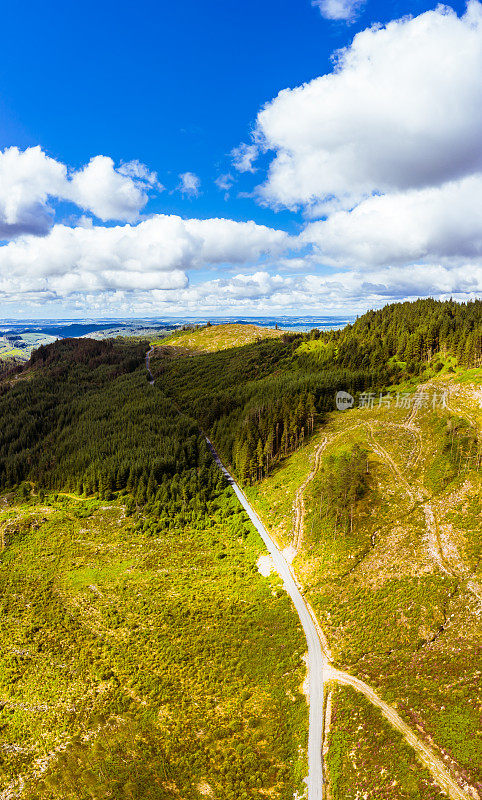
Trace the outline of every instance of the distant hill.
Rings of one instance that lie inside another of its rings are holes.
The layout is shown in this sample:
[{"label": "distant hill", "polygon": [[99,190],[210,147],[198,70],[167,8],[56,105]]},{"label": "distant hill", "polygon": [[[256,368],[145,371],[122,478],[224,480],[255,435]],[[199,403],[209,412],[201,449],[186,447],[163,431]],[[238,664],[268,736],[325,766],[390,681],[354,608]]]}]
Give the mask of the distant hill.
[{"label": "distant hill", "polygon": [[167,339],[162,341],[163,346],[181,347],[185,349],[200,352],[214,352],[253,343],[265,339],[282,337],[284,332],[279,330],[261,327],[250,324],[222,324],[206,326],[197,329],[181,331],[175,333]]}]

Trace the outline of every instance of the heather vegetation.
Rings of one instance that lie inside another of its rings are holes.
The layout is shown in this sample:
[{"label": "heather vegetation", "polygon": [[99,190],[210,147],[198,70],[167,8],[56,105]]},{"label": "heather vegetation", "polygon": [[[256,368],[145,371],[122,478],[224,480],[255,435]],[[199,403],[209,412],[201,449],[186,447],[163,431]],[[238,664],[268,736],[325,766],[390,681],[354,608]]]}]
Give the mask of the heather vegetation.
[{"label": "heather vegetation", "polygon": [[361,796],[368,800],[443,800],[446,796],[435,783],[428,770],[421,768],[410,748],[398,733],[394,732],[378,710],[352,689],[348,687],[333,687],[330,699],[331,707],[331,719],[330,730],[327,736],[327,770],[329,790],[332,800],[358,800]]},{"label": "heather vegetation", "polygon": [[269,580],[261,577],[255,567],[261,543],[228,489],[214,491],[203,516],[186,525],[178,518],[161,534],[155,529],[156,515],[143,510],[126,519],[122,504],[49,493],[41,504],[35,495],[21,505],[13,496],[1,514],[6,543],[0,563],[2,665],[0,675],[2,738],[2,789],[22,775],[26,782],[22,796],[29,800],[107,798],[200,798],[203,783],[227,799],[254,797],[265,787],[276,797],[284,798],[299,787],[303,763],[294,763],[305,738],[306,705],[298,690],[303,678],[303,640],[287,598],[273,591]]},{"label": "heather vegetation", "polygon": [[[295,568],[326,635],[335,665],[366,682],[395,707],[409,725],[437,748],[458,778],[480,792],[482,753],[479,732],[481,641],[480,611],[482,606],[481,537],[482,478],[480,470],[480,382],[474,369],[471,382],[459,383],[457,377],[437,378],[424,387],[426,391],[447,392],[447,407],[414,409],[366,408],[328,415],[307,449],[288,458],[274,474],[249,491],[252,499],[279,540],[286,544],[293,539],[291,506],[296,489],[301,485],[317,455],[317,470],[304,491],[304,523]],[[344,723],[352,732],[349,739],[337,734],[336,715],[333,721],[333,741],[340,756],[332,755],[338,790],[333,797],[344,797],[353,778],[352,752],[354,730],[347,716]],[[350,505],[351,519],[345,510],[345,525],[335,511],[340,500],[353,493],[361,473],[364,479],[363,489]],[[356,763],[362,774],[375,773],[380,758],[375,747]],[[407,797],[396,774],[397,758],[390,776],[398,782],[396,792],[385,791],[387,797]],[[363,454],[361,463],[356,458],[353,471],[344,469],[354,454]],[[382,790],[373,788],[370,796],[384,797]],[[379,785],[367,778],[366,787]]]},{"label": "heather vegetation", "polygon": [[147,344],[66,340],[37,351],[25,369],[3,381],[0,398],[2,479],[0,582],[0,699],[2,735],[1,788],[30,800],[106,798],[199,798],[211,792],[235,800],[261,796],[264,790],[281,799],[301,789],[308,709],[299,689],[303,679],[303,637],[289,601],[273,581],[258,574],[256,562],[263,545],[213,461],[195,422],[178,411],[157,386],[148,384],[144,361]]},{"label": "heather vegetation", "polygon": [[173,347],[194,352],[213,352],[246,345],[257,341],[280,337],[284,334],[279,330],[257,326],[253,324],[231,323],[227,324],[187,325],[180,330],[172,334],[167,341],[162,340],[160,343],[168,347]]},{"label": "heather vegetation", "polygon": [[[150,361],[156,384],[150,385],[144,363],[147,340],[66,340],[38,349],[25,367],[6,371],[0,381],[1,607],[0,725],[3,731],[1,786],[29,800],[107,798],[289,798],[303,790],[308,709],[302,695],[304,639],[290,603],[275,578],[263,578],[255,567],[262,545],[212,459],[201,430],[212,439],[279,543],[297,545],[294,567],[328,640],[332,664],[371,685],[425,741],[430,742],[460,782],[479,792],[482,784],[478,710],[480,705],[481,509],[481,303],[462,305],[425,300],[371,312],[343,330],[279,335],[266,339],[206,327],[162,340]],[[439,798],[440,793],[398,736],[359,695],[335,689],[326,774],[334,798]],[[364,391],[383,396],[403,393],[405,405],[376,402],[358,406]],[[338,389],[355,396],[354,408],[344,414],[333,410]],[[446,397],[443,403],[430,403],[430,392]],[[413,406],[416,389],[426,400]]]}]

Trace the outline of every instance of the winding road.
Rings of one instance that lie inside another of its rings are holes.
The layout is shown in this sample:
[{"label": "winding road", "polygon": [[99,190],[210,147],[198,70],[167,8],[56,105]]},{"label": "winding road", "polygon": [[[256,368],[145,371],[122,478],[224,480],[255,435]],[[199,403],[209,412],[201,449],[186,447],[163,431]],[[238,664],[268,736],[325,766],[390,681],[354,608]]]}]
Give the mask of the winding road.
[{"label": "winding road", "polygon": [[154,347],[150,347],[152,348],[147,352],[145,360],[146,364],[146,368],[150,379],[149,383],[153,386],[155,380],[153,375],[150,369],[150,357],[154,350]]},{"label": "winding road", "polygon": [[323,792],[322,745],[323,711],[323,671],[324,659],[317,627],[306,602],[300,592],[289,565],[237,484],[220,459],[211,441],[205,437],[209,447],[217,464],[232,487],[239,500],[265,544],[272,558],[275,569],[283,580],[285,589],[291,598],[300,619],[308,645],[309,715],[308,757],[308,800],[322,800]]},{"label": "winding road", "polygon": [[[308,788],[308,800],[323,800],[322,741],[323,717],[323,672],[324,658],[317,626],[306,602],[301,594],[289,565],[242,491],[224,465],[209,438],[205,436],[207,443],[218,466],[225,476],[266,546],[272,558],[274,567],[283,581],[285,589],[291,598],[297,612],[306,637],[308,648],[309,712],[308,759],[308,776],[306,780]],[[155,348],[151,348],[146,355],[146,368],[150,378],[150,383],[154,384],[154,377],[150,369],[150,357]]]},{"label": "winding road", "polygon": [[[359,679],[333,666],[327,641],[310,606],[301,593],[294,575],[288,563],[240,488],[221,460],[209,438],[203,433],[214,458],[258,532],[271,555],[274,567],[284,582],[284,587],[291,598],[297,612],[306,637],[308,648],[309,713],[308,754],[308,776],[306,780],[308,791],[308,800],[323,800],[324,793],[322,756],[324,717],[324,703],[323,699],[324,683],[334,682],[350,686],[362,694],[379,709],[390,724],[401,733],[405,740],[413,749],[421,762],[430,772],[437,783],[451,800],[470,800],[474,797],[469,786],[461,787],[450,773],[438,754],[410,729],[394,708],[381,699],[370,686]],[[303,535],[304,515],[303,491],[296,494],[298,508],[295,531],[300,539]],[[316,452],[314,466],[303,485],[303,490],[314,476],[319,466],[320,455],[327,443],[325,438]],[[150,369],[150,357],[155,348],[151,348],[146,355],[146,366],[150,379],[150,383],[154,385],[154,377]],[[389,463],[398,470],[394,462],[380,446],[379,455],[388,456]]]}]

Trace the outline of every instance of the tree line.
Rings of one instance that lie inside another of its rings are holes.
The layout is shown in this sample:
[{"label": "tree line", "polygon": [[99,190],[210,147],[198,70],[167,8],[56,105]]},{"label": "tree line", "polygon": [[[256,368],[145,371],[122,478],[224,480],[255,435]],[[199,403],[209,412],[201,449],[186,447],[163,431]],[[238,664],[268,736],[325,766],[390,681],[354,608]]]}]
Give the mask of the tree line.
[{"label": "tree line", "polygon": [[428,298],[410,302],[390,304],[377,311],[370,311],[358,318],[353,325],[348,325],[341,330],[315,333],[328,347],[320,352],[323,362],[349,366],[367,367],[373,370],[380,364],[385,364],[394,359],[405,363],[409,374],[417,374],[438,352],[455,356],[460,364],[469,368],[482,366],[482,300],[476,300],[465,303],[458,303],[452,300],[442,302]]},{"label": "tree line", "polygon": [[128,512],[144,506],[156,513],[167,528],[178,514],[203,514],[207,503],[222,480],[195,421],[179,411],[157,386],[149,386],[144,363],[148,342],[97,341],[86,339],[66,339],[39,348],[21,371],[4,380],[0,385],[0,488],[4,490],[20,485],[35,486],[41,493],[47,489],[70,491],[110,500],[118,493],[125,494]]},{"label": "tree line", "polygon": [[[453,355],[468,367],[481,364],[482,302],[474,301],[466,304],[428,299],[388,306],[369,312],[341,330],[295,334],[189,358],[172,358],[164,348],[151,365],[160,378],[154,387],[148,387],[144,361],[148,341],[67,339],[37,348],[26,365],[7,372],[0,384],[0,488],[7,488],[28,480],[41,486],[95,494],[106,499],[125,491],[136,505],[151,502],[179,510],[186,507],[186,498],[195,496],[202,506],[205,486],[219,479],[197,425],[212,436],[225,461],[231,465],[240,481],[251,484],[270,474],[280,460],[303,445],[326,412],[333,409],[336,391],[359,392],[388,385],[411,375],[418,375],[441,352]],[[204,477],[193,489],[193,470]],[[314,348],[305,346],[316,339],[320,343]]]},{"label": "tree line", "polygon": [[286,333],[279,339],[266,340],[218,352],[200,354],[193,358],[174,358],[163,350],[152,362],[165,391],[210,434],[224,458],[242,482],[253,483],[271,473],[280,459],[299,448],[311,434],[315,421],[321,422],[325,413],[333,409],[336,391],[344,390],[354,395],[369,389],[380,389],[414,376],[421,376],[427,368],[442,368],[439,354],[454,355],[463,366],[472,367],[482,364],[482,302],[478,301],[462,304],[451,301],[442,302],[429,299],[386,306],[378,311],[370,311],[340,330],[326,331],[313,330],[308,333]]}]

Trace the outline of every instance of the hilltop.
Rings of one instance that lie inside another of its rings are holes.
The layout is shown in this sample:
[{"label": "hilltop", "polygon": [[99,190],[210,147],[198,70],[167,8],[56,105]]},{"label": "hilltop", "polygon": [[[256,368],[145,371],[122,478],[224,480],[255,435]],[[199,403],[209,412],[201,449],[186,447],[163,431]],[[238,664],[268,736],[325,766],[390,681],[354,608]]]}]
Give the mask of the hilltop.
[{"label": "hilltop", "polygon": [[[177,347],[196,352],[214,352],[242,346],[266,339],[282,338],[284,332],[251,324],[233,324],[208,325],[201,328],[179,331],[162,340],[162,346],[167,347]],[[152,344],[158,344],[155,340]]]}]

